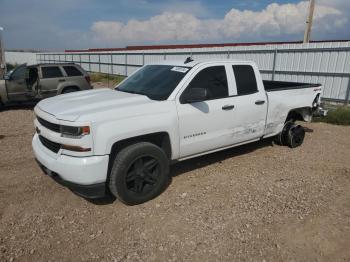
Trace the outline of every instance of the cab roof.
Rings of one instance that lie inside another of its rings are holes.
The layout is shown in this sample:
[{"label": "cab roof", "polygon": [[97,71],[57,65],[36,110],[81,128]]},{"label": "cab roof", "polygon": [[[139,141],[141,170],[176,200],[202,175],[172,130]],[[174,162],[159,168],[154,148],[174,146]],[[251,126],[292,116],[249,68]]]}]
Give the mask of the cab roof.
[{"label": "cab roof", "polygon": [[225,59],[194,59],[194,60],[186,62],[186,60],[166,60],[158,62],[150,63],[148,64],[161,65],[168,65],[184,67],[193,67],[200,64],[213,62],[218,63],[225,63],[229,62],[234,63],[255,63],[252,61],[243,60]]}]

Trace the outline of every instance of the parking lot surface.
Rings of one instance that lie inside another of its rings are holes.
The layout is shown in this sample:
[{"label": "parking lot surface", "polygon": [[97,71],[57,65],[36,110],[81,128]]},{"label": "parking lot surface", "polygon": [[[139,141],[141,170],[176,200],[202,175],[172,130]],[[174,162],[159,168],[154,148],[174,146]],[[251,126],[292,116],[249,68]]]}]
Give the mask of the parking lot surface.
[{"label": "parking lot surface", "polygon": [[300,148],[292,149],[275,145],[269,140],[242,146],[179,163],[171,167],[172,182],[163,194],[150,202],[136,206],[125,206],[117,200],[91,202],[77,196],[42,173],[35,162],[31,148],[31,139],[34,132],[33,123],[33,111],[29,108],[14,108],[0,112],[0,261],[350,261],[350,127],[338,126],[321,123],[306,124],[307,132],[304,144]]}]

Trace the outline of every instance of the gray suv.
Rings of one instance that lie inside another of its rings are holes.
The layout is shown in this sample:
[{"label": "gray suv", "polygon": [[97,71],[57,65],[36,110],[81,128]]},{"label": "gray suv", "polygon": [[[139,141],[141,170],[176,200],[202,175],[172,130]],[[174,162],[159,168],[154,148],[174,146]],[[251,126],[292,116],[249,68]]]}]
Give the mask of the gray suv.
[{"label": "gray suv", "polygon": [[7,73],[4,78],[4,80],[0,80],[0,104],[5,105],[38,100],[49,97],[61,94],[83,90],[93,89],[90,83],[90,77],[87,72],[82,69],[79,65],[71,63],[58,64],[41,64],[28,66],[24,64]]}]

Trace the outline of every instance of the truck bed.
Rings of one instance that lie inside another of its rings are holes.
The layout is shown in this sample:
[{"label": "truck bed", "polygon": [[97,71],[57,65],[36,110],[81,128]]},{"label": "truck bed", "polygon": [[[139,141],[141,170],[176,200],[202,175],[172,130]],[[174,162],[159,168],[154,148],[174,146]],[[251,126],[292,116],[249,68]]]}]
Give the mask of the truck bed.
[{"label": "truck bed", "polygon": [[265,90],[268,91],[278,91],[292,89],[312,88],[313,88],[321,86],[321,84],[320,84],[300,83],[296,82],[274,81],[268,80],[264,80],[263,82]]}]

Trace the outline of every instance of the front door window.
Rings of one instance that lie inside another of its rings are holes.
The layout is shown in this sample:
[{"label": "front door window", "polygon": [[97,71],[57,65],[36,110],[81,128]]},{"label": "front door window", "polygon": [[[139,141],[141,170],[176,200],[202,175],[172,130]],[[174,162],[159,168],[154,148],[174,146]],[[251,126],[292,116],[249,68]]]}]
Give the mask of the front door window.
[{"label": "front door window", "polygon": [[26,72],[27,68],[25,67],[20,67],[16,69],[11,75],[11,80],[21,80],[25,79]]}]

